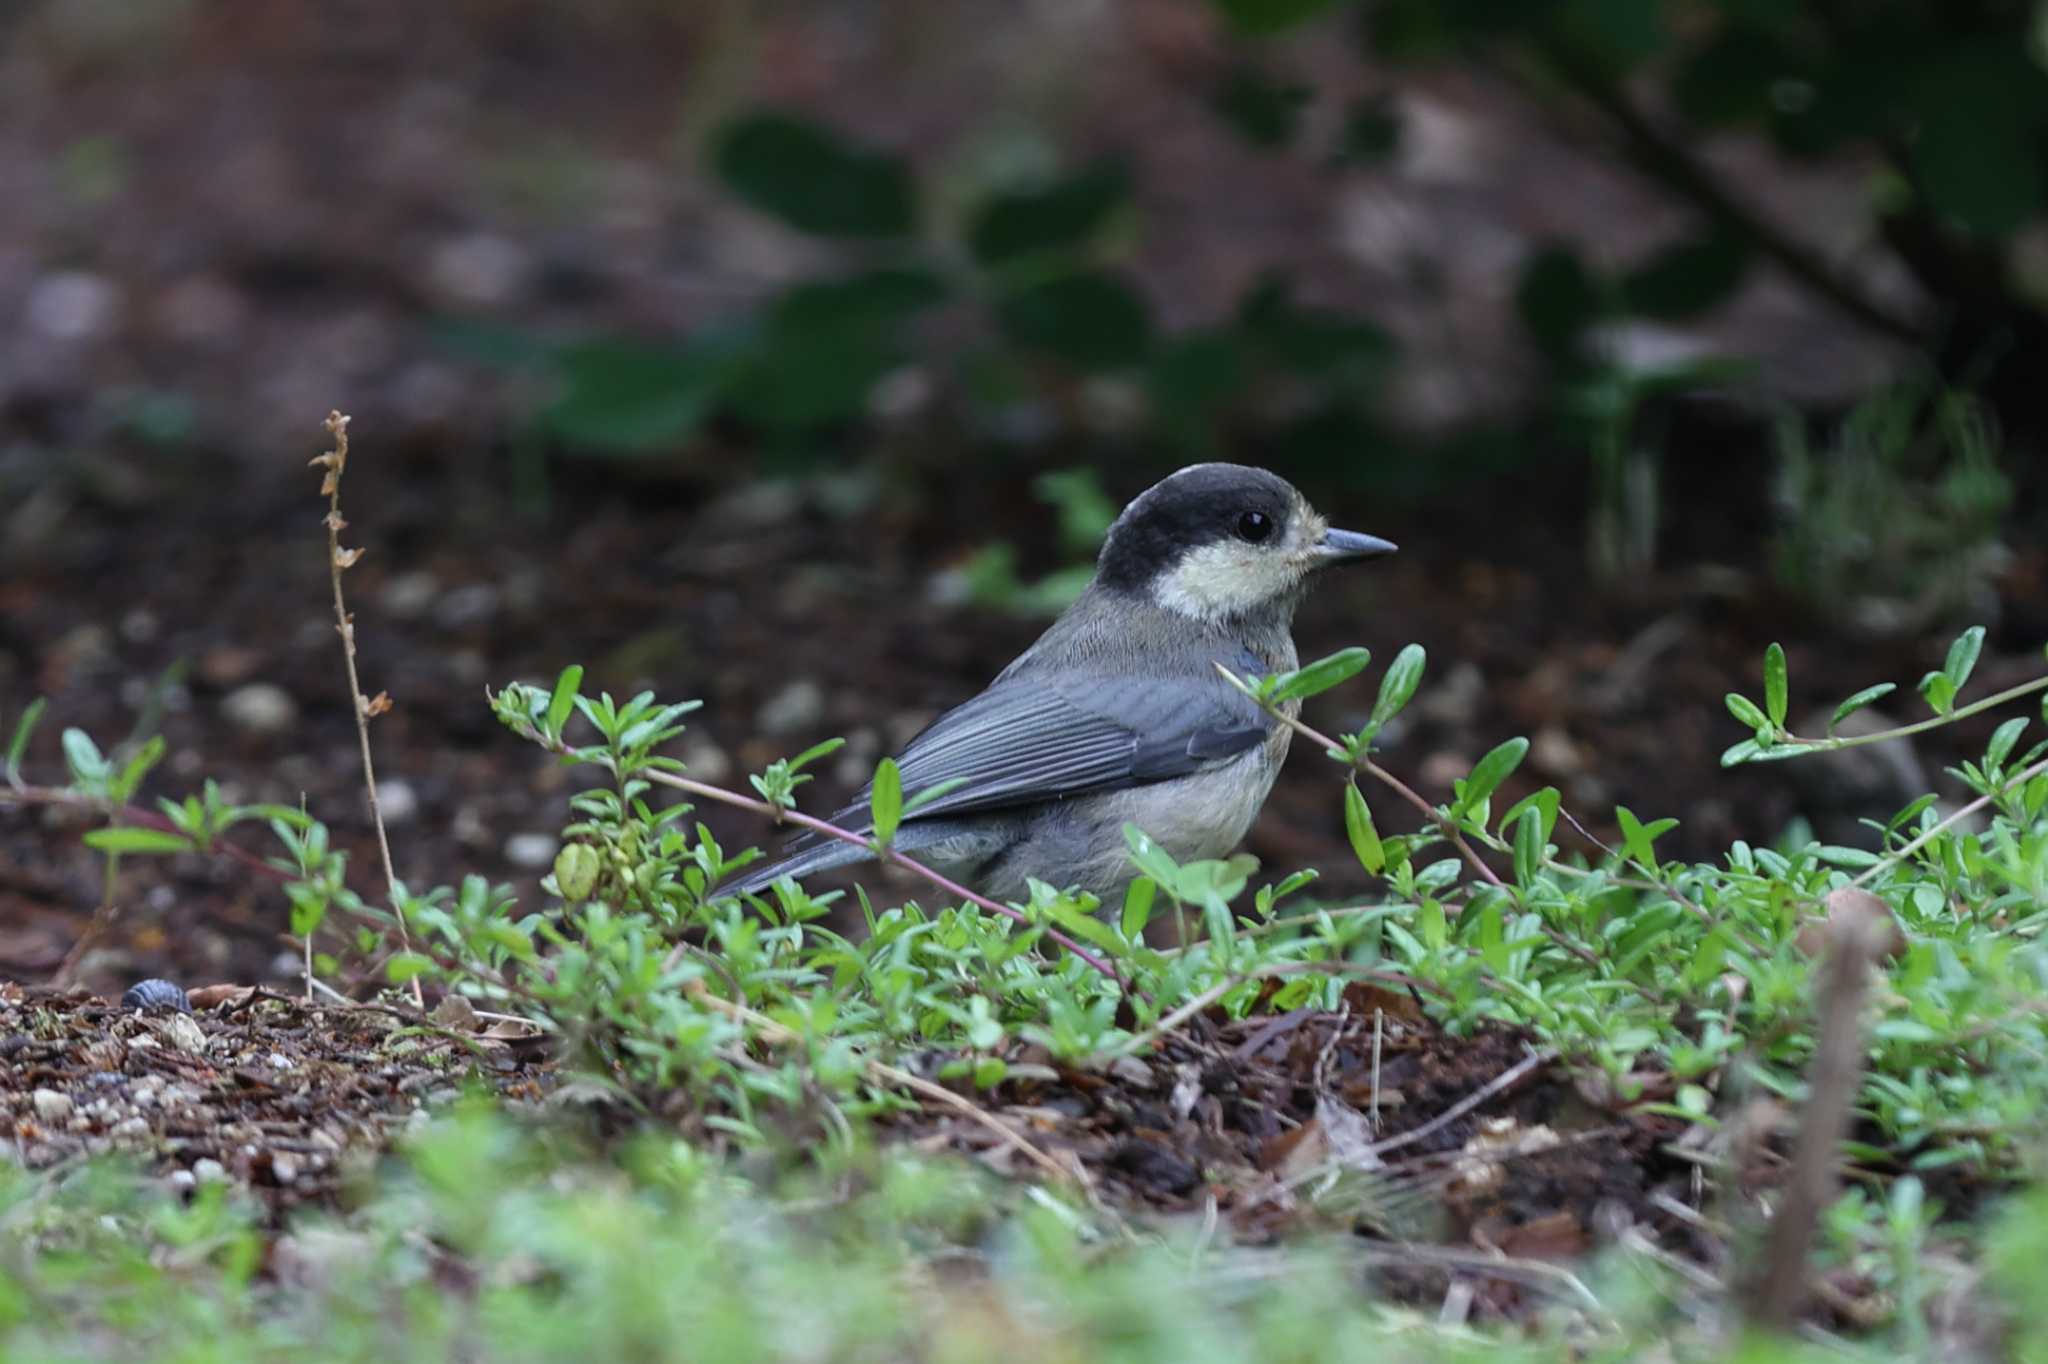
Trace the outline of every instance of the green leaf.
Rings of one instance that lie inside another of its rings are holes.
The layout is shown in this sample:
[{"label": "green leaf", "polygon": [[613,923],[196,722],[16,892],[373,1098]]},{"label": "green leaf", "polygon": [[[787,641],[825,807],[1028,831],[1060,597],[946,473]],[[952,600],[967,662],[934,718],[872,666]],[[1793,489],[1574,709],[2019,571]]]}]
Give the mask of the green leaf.
[{"label": "green leaf", "polygon": [[73,779],[79,784],[93,788],[103,785],[109,773],[109,765],[91,738],[83,730],[68,726],[60,735],[61,746]]},{"label": "green leaf", "polygon": [[170,854],[194,851],[192,839],[180,834],[151,828],[125,826],[90,830],[81,837],[86,846],[105,853]]},{"label": "green leaf", "polygon": [[1764,663],[1765,712],[1773,729],[1783,729],[1788,707],[1788,681],[1785,655],[1781,646],[1774,641],[1767,647]]},{"label": "green leaf", "polygon": [[1759,730],[1767,730],[1771,728],[1769,720],[1761,710],[1747,698],[1738,693],[1731,692],[1725,696],[1725,704],[1731,715],[1739,722],[1752,729]]},{"label": "green leaf", "polygon": [[919,790],[905,801],[902,813],[906,816],[914,813],[919,809],[959,788],[967,783],[968,778],[960,777],[945,780]]},{"label": "green leaf", "polygon": [[1617,822],[1621,830],[1625,849],[1630,858],[1638,863],[1654,877],[1659,869],[1652,845],[1656,834],[1675,826],[1676,821],[1658,821],[1656,826],[1646,828],[1627,807],[1616,806]]},{"label": "green leaf", "polygon": [[1404,647],[1396,656],[1384,677],[1378,697],[1371,711],[1371,724],[1376,729],[1383,726],[1398,713],[1412,698],[1420,684],[1426,661],[1426,653],[1420,645],[1411,644]]},{"label": "green leaf", "polygon": [[1337,0],[1213,0],[1232,26],[1240,33],[1251,36],[1265,36],[1275,34],[1299,25],[1333,7]]},{"label": "green leaf", "polygon": [[1127,888],[1120,916],[1120,928],[1129,941],[1137,942],[1149,920],[1157,889],[1157,883],[1148,876],[1134,877]]},{"label": "green leaf", "polygon": [[1278,678],[1271,698],[1277,702],[1317,695],[1344,683],[1365,669],[1370,663],[1370,651],[1362,647],[1352,647],[1328,656]]},{"label": "green leaf", "polygon": [[1044,351],[1084,371],[1111,370],[1134,364],[1144,357],[1152,338],[1151,314],[1144,300],[1129,284],[1101,272],[1079,272],[1039,283],[1008,295],[997,304],[997,315],[1004,332],[1019,345]]},{"label": "green leaf", "polygon": [[568,346],[557,355],[558,398],[540,413],[545,429],[566,445],[604,455],[638,455],[673,450],[694,436],[720,401],[736,361],[732,346],[706,342],[682,347],[606,339]]},{"label": "green leaf", "polygon": [[1542,814],[1537,808],[1531,807],[1526,809],[1515,826],[1513,853],[1517,883],[1525,889],[1532,885],[1541,867],[1545,846]]},{"label": "green leaf", "polygon": [[1504,833],[1527,811],[1534,810],[1540,817],[1540,837],[1547,842],[1553,834],[1561,803],[1561,794],[1555,786],[1546,786],[1514,803],[1501,817],[1499,827]]},{"label": "green leaf", "polygon": [[1249,64],[1239,64],[1231,69],[1210,99],[1215,111],[1254,147],[1271,150],[1290,144],[1298,132],[1303,115],[1314,93],[1309,86],[1276,80]]},{"label": "green leaf", "polygon": [[1733,235],[1719,234],[1685,240],[1663,249],[1624,276],[1620,286],[1627,310],[1639,316],[1665,320],[1684,320],[1706,313],[1733,295],[1744,279],[1749,261],[1747,248]]},{"label": "green leaf", "polygon": [[1598,282],[1570,247],[1554,245],[1536,252],[1522,269],[1515,296],[1518,315],[1538,346],[1554,358],[1562,359],[1575,348],[1580,334],[1606,312],[1606,303]]},{"label": "green leaf", "polygon": [[38,697],[28,705],[16,726],[6,751],[4,773],[5,779],[11,783],[19,783],[21,776],[21,765],[32,735],[47,706],[46,698]]},{"label": "green leaf", "polygon": [[1126,822],[1122,828],[1132,861],[1144,875],[1171,893],[1177,892],[1181,869],[1179,864],[1134,823]]},{"label": "green leaf", "polygon": [[1935,715],[1947,715],[1952,711],[1956,692],[1955,684],[1946,672],[1931,671],[1922,676],[1917,689]]},{"label": "green leaf", "polygon": [[1917,134],[1910,146],[1911,162],[1932,209],[1973,232],[1996,237],[2016,231],[2037,217],[2048,200],[2048,172],[2043,171],[2041,142],[2044,75],[2017,34],[2000,33],[1938,47],[1924,56],[1902,94],[1917,119]]},{"label": "green leaf", "polygon": [[1980,656],[1986,632],[1983,626],[1974,626],[1963,632],[1952,644],[1947,654],[1942,671],[1951,683],[1954,692],[1959,693],[1969,679]]},{"label": "green leaf", "polygon": [[386,966],[387,980],[394,984],[403,984],[433,969],[434,964],[431,958],[416,952],[400,952],[392,956]]},{"label": "green leaf", "polygon": [[562,670],[551,693],[544,721],[544,736],[558,740],[572,711],[584,672],[583,666],[572,664]]},{"label": "green leaf", "polygon": [[1344,812],[1346,832],[1352,848],[1360,863],[1367,872],[1376,876],[1384,872],[1386,863],[1384,849],[1362,793],[1355,783],[1346,783],[1344,797]]},{"label": "green leaf", "polygon": [[885,757],[878,763],[871,786],[870,803],[874,837],[885,848],[892,843],[903,813],[903,797],[899,767],[893,757]]},{"label": "green leaf", "polygon": [[713,154],[716,172],[729,188],[754,207],[804,232],[833,237],[875,238],[905,236],[915,225],[914,187],[908,167],[901,158],[856,148],[822,125],[781,113],[759,113],[740,118],[722,129]]},{"label": "green leaf", "polygon": [[1355,99],[1347,107],[1336,158],[1340,164],[1356,166],[1379,166],[1390,160],[1398,149],[1402,128],[1397,106],[1385,94],[1372,94]]},{"label": "green leaf", "polygon": [[2003,722],[1994,732],[1987,744],[1985,759],[1987,769],[1996,769],[2003,765],[2029,721],[2027,717],[2021,716]]},{"label": "green leaf", "polygon": [[1528,751],[1529,742],[1525,737],[1515,737],[1498,745],[1475,764],[1453,811],[1454,819],[1483,803],[1519,765]]},{"label": "green leaf", "polygon": [[998,266],[1023,257],[1078,250],[1086,246],[1130,198],[1130,175],[1119,162],[1103,162],[1078,174],[1034,190],[994,194],[977,209],[967,228],[967,242],[975,260],[984,266]]},{"label": "green leaf", "polygon": [[1896,690],[1896,684],[1887,682],[1874,685],[1859,691],[1841,703],[1835,710],[1829,723],[1827,733],[1832,736],[1836,728],[1846,718]]}]

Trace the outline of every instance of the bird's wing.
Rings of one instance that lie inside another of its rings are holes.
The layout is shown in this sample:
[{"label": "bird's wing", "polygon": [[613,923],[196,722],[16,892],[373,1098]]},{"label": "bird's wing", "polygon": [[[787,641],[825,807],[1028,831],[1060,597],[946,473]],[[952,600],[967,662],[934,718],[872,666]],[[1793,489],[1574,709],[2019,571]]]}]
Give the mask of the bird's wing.
[{"label": "bird's wing", "polygon": [[[1216,678],[1168,680],[1082,675],[1056,679],[1020,678],[1006,680],[940,717],[910,743],[898,759],[905,799],[951,780],[962,783],[917,808],[912,818],[1002,808],[1168,779],[1220,764],[1250,749],[1269,735],[1272,722],[1254,703]],[[865,788],[843,814],[865,827],[869,793]]]}]

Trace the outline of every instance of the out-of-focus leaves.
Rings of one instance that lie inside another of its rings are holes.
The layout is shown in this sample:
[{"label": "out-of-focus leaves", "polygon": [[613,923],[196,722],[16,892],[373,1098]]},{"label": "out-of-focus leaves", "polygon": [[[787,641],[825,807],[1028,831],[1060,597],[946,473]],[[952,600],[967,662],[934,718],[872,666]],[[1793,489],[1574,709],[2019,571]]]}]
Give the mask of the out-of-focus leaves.
[{"label": "out-of-focus leaves", "polygon": [[1204,448],[1214,441],[1214,417],[1244,393],[1250,372],[1243,342],[1228,330],[1181,333],[1163,342],[1148,369],[1147,382],[1154,412],[1164,427],[1185,444]]},{"label": "out-of-focus leaves", "polygon": [[1367,95],[1354,100],[1347,108],[1337,154],[1338,161],[1343,164],[1365,166],[1379,165],[1390,159],[1398,149],[1401,129],[1399,116],[1391,100],[1383,95]]},{"label": "out-of-focus leaves", "polygon": [[1749,26],[1730,25],[1685,59],[1673,77],[1672,92],[1675,105],[1688,120],[1704,128],[1721,127],[1765,118],[1772,109],[1772,87],[1776,81],[1797,76],[1784,53],[1763,32]]},{"label": "out-of-focus leaves", "polygon": [[1662,319],[1682,319],[1705,313],[1729,297],[1742,282],[1748,263],[1748,252],[1740,241],[1724,233],[1685,240],[1662,250],[1623,277],[1622,294],[1630,313]]},{"label": "out-of-focus leaves", "polygon": [[1239,306],[1239,325],[1246,338],[1280,366],[1303,376],[1321,376],[1381,365],[1393,355],[1395,345],[1385,332],[1362,318],[1334,310],[1300,305],[1293,300],[1290,283],[1281,275],[1267,275],[1249,291]]},{"label": "out-of-focus leaves", "polygon": [[1918,125],[1911,160],[1933,209],[1976,232],[2000,236],[2018,229],[2041,211],[2044,200],[2043,154],[2048,150],[2048,78],[2017,45],[2001,42],[1974,42],[1954,47],[1921,70],[1909,90]]},{"label": "out-of-focus leaves", "polygon": [[667,346],[616,340],[604,340],[568,346],[555,357],[561,396],[541,414],[544,426],[566,445],[604,454],[633,455],[672,449],[692,436],[717,404],[734,367],[735,353],[729,341],[707,341],[685,346]]},{"label": "out-of-focus leaves", "polygon": [[1024,288],[999,301],[998,316],[1005,333],[1018,344],[1047,352],[1083,370],[1106,370],[1132,365],[1144,357],[1153,335],[1150,314],[1144,299],[1126,282],[1102,272],[1078,272]]},{"label": "out-of-focus leaves", "polygon": [[1550,353],[1565,352],[1574,346],[1581,332],[1605,311],[1598,284],[1573,250],[1560,245],[1547,247],[1534,255],[1524,267],[1515,293],[1518,315],[1540,346]]},{"label": "out-of-focus leaves", "polygon": [[713,160],[720,178],[749,204],[801,230],[819,235],[864,238],[900,236],[910,232],[915,222],[915,193],[910,173],[902,158],[854,147],[829,128],[785,114],[757,112],[726,125],[718,139]]},{"label": "out-of-focus leaves", "polygon": [[1278,33],[1300,24],[1333,7],[1337,0],[1214,0],[1217,6],[1239,32],[1254,36]]},{"label": "out-of-focus leaves", "polygon": [[1036,190],[995,194],[979,207],[968,226],[967,241],[975,259],[985,266],[999,265],[1019,258],[1051,252],[1074,251],[1088,244],[1130,197],[1130,177],[1122,164],[1106,162]]},{"label": "out-of-focus leaves", "polygon": [[1544,16],[1551,41],[1566,46],[1577,56],[1595,63],[1615,77],[1627,73],[1661,51],[1669,36],[1661,0],[1556,0],[1551,5],[1530,7]]},{"label": "out-of-focus leaves", "polygon": [[1288,145],[1297,133],[1304,110],[1314,91],[1306,86],[1276,80],[1252,67],[1241,65],[1231,69],[1211,98],[1212,108],[1253,145],[1270,149]]},{"label": "out-of-focus leaves", "polygon": [[886,269],[795,287],[776,302],[760,335],[732,374],[729,396],[734,413],[751,424],[769,429],[806,430],[847,420],[861,414],[874,384],[903,360],[897,330],[910,316],[944,299],[947,290],[938,278],[922,270]]}]

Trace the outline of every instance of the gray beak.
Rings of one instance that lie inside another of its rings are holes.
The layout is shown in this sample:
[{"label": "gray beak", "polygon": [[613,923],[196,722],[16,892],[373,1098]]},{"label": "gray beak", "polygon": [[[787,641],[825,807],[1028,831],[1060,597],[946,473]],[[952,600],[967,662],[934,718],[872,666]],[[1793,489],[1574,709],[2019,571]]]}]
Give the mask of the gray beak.
[{"label": "gray beak", "polygon": [[1317,546],[1318,556],[1323,563],[1337,563],[1381,557],[1395,553],[1398,546],[1388,541],[1371,535],[1330,528]]}]

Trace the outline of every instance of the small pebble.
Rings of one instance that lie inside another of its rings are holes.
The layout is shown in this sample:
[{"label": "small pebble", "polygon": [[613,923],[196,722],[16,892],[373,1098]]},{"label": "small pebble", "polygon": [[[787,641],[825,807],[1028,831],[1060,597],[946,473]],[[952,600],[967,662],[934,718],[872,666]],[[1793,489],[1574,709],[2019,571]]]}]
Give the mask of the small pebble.
[{"label": "small pebble", "polygon": [[74,1102],[67,1094],[46,1088],[39,1088],[33,1091],[31,1100],[34,1111],[38,1119],[47,1124],[56,1124],[68,1121],[74,1110]]},{"label": "small pebble", "polygon": [[30,289],[23,313],[31,329],[53,339],[65,341],[91,340],[110,332],[116,324],[123,304],[119,287],[103,277],[84,271],[62,271],[45,276]]},{"label": "small pebble", "polygon": [[217,1181],[226,1179],[225,1167],[218,1161],[212,1158],[202,1158],[194,1162],[190,1172],[196,1179],[204,1181]]},{"label": "small pebble", "polygon": [[182,1051],[196,1056],[204,1054],[207,1048],[207,1040],[203,1031],[193,1019],[186,1015],[172,1015],[163,1028],[164,1034],[172,1044]]},{"label": "small pebble", "polygon": [[191,1013],[189,1001],[185,991],[174,983],[157,978],[151,978],[135,983],[124,992],[121,1002],[124,1007],[134,1009],[168,1008],[183,1013]]},{"label": "small pebble", "polygon": [[182,1190],[189,1189],[195,1185],[196,1178],[193,1172],[187,1169],[179,1169],[171,1172],[168,1177],[168,1182],[173,1188]]},{"label": "small pebble", "polygon": [[425,614],[440,593],[440,583],[432,573],[422,570],[413,570],[396,575],[386,585],[380,597],[380,603],[384,614],[399,619],[411,619]]},{"label": "small pebble", "polygon": [[484,623],[496,614],[499,604],[499,590],[491,583],[474,583],[458,587],[446,593],[435,605],[433,612],[434,622],[444,629],[453,630]]},{"label": "small pebble", "polygon": [[765,701],[759,708],[755,717],[757,727],[762,734],[772,737],[783,737],[815,729],[823,719],[825,710],[825,694],[821,685],[813,679],[803,678],[789,683]]},{"label": "small pebble", "polygon": [[393,778],[377,783],[377,801],[379,812],[387,825],[401,825],[409,822],[418,813],[420,802],[415,788],[403,778]]},{"label": "small pebble", "polygon": [[507,861],[518,867],[528,870],[539,870],[551,867],[559,846],[555,836],[537,832],[522,832],[510,836],[504,841],[503,854]]},{"label": "small pebble", "polygon": [[222,714],[231,724],[248,733],[260,735],[278,734],[290,729],[296,722],[299,710],[295,701],[283,688],[270,683],[252,682],[227,693],[221,703]]},{"label": "small pebble", "polygon": [[115,1138],[124,1140],[145,1138],[151,1133],[150,1125],[147,1120],[139,1116],[131,1116],[110,1128],[110,1135]]},{"label": "small pebble", "polygon": [[279,1185],[289,1185],[297,1179],[298,1166],[294,1157],[284,1153],[275,1153],[272,1158],[271,1171],[275,1183]]}]

